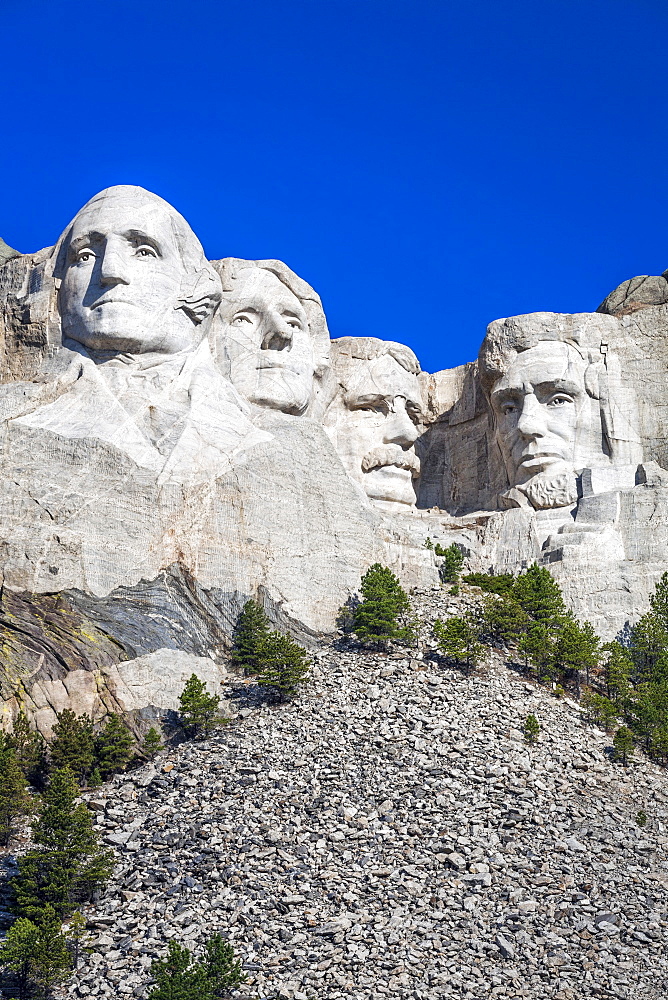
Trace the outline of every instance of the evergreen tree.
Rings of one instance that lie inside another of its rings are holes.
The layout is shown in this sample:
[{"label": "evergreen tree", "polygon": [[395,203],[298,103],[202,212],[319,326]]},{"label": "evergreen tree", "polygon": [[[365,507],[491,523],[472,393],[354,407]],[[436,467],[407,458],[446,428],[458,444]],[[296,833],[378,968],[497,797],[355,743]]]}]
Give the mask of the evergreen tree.
[{"label": "evergreen tree", "polygon": [[454,543],[444,549],[439,545],[436,546],[436,554],[443,557],[444,561],[441,566],[439,571],[440,577],[443,583],[458,584],[461,571],[463,564],[464,556],[458,544]]},{"label": "evergreen tree", "polygon": [[533,666],[539,679],[544,681],[551,679],[554,667],[555,644],[549,628],[546,624],[540,621],[534,621],[529,624],[517,645],[518,652],[524,657],[525,665],[525,671],[529,672],[529,663]]},{"label": "evergreen tree", "polygon": [[662,620],[650,611],[639,620],[632,630],[631,653],[634,665],[633,680],[634,684],[653,681],[668,676],[668,632]]},{"label": "evergreen tree", "polygon": [[32,825],[32,837],[35,847],[18,859],[18,873],[12,881],[15,903],[15,912],[39,924],[46,907],[52,906],[58,918],[67,915],[76,903],[91,898],[92,894],[106,883],[113,869],[113,852],[101,850],[98,837],[93,828],[93,817],[84,803],[74,804],[78,794],[76,777],[68,767],[55,771],[43,795],[39,815]]},{"label": "evergreen tree", "polygon": [[102,776],[98,767],[96,766],[90,774],[88,778],[87,785],[88,789],[95,789],[99,788],[103,784],[103,780]]},{"label": "evergreen tree", "polygon": [[43,738],[31,728],[26,714],[21,710],[13,724],[12,731],[6,737],[7,745],[14,750],[17,763],[29,783],[33,785],[41,784],[45,767],[45,746]]},{"label": "evergreen tree", "polygon": [[626,717],[635,733],[644,743],[645,749],[649,752],[656,732],[668,725],[668,681],[663,680],[656,682],[642,682],[636,686],[626,708]]},{"label": "evergreen tree", "polygon": [[80,911],[76,911],[68,922],[67,928],[65,934],[66,941],[72,957],[73,966],[75,970],[79,968],[81,956],[86,951],[90,950],[86,944],[90,937],[87,931],[87,925],[86,920]]},{"label": "evergreen tree", "polygon": [[376,563],[371,566],[362,577],[360,588],[363,599],[354,610],[354,631],[360,642],[382,649],[387,647],[389,640],[410,641],[413,634],[411,628],[399,626],[398,617],[410,611],[409,599],[395,575],[388,568]]},{"label": "evergreen tree", "polygon": [[112,713],[106,724],[97,735],[95,739],[95,762],[104,781],[113,774],[124,770],[134,755],[135,740],[129,729],[117,714]]},{"label": "evergreen tree", "polygon": [[148,760],[153,760],[159,752],[165,748],[161,741],[161,735],[155,727],[151,727],[145,736],[141,745],[140,750],[141,756]]},{"label": "evergreen tree", "polygon": [[615,734],[613,741],[614,755],[614,759],[621,761],[625,766],[632,756],[634,746],[633,739],[633,735],[630,729],[625,726],[621,726]]},{"label": "evergreen tree", "polygon": [[629,653],[619,642],[610,642],[601,647],[608,654],[605,666],[605,678],[608,698],[618,705],[624,704],[630,695],[630,679],[633,663]]},{"label": "evergreen tree", "polygon": [[611,729],[619,714],[618,709],[614,702],[610,699],[596,692],[589,690],[583,695],[582,701],[583,707],[585,707],[590,718],[595,724],[602,725],[608,731]]},{"label": "evergreen tree", "polygon": [[650,750],[653,756],[658,757],[664,765],[668,760],[668,725],[664,725],[654,730],[652,734]]},{"label": "evergreen tree", "polygon": [[246,977],[242,972],[240,961],[235,959],[232,946],[225,942],[219,934],[215,934],[206,943],[203,959],[196,962],[189,949],[172,940],[168,945],[168,954],[166,959],[153,961],[150,972],[156,984],[149,994],[149,1000],[217,1000],[245,981]]},{"label": "evergreen tree", "polygon": [[68,708],[56,715],[58,720],[53,729],[53,739],[50,746],[51,760],[57,769],[69,768],[77,777],[81,785],[95,765],[95,739],[92,720],[84,715],[78,716]]},{"label": "evergreen tree", "polygon": [[572,617],[566,614],[558,633],[554,650],[554,658],[557,669],[565,675],[574,675],[577,688],[580,687],[580,672],[585,670],[587,685],[589,682],[589,671],[596,666],[601,655],[600,641],[589,621],[581,625]]},{"label": "evergreen tree", "polygon": [[517,577],[513,586],[512,596],[532,618],[552,630],[558,629],[567,612],[559,586],[547,569],[534,564]]},{"label": "evergreen tree", "polygon": [[10,970],[17,976],[20,998],[35,994],[42,1000],[47,1000],[52,994],[53,987],[63,980],[73,965],[66,940],[60,929],[60,922],[52,908],[45,906],[41,921],[37,924],[27,918],[19,918],[10,928],[4,943],[0,947],[0,965]]},{"label": "evergreen tree", "polygon": [[508,645],[517,644],[531,620],[523,609],[512,597],[504,596],[487,596],[483,601],[482,622],[484,635],[488,637],[492,642]]},{"label": "evergreen tree", "polygon": [[179,699],[181,721],[186,731],[199,738],[207,736],[222,720],[219,714],[220,696],[209,693],[204,682],[200,681],[194,673],[187,682]]},{"label": "evergreen tree", "polygon": [[259,683],[273,688],[282,702],[292,700],[295,696],[299,686],[307,680],[310,661],[304,649],[288,636],[272,631],[265,640],[262,656],[262,669],[257,678]]},{"label": "evergreen tree", "polygon": [[448,658],[465,664],[468,672],[481,662],[486,648],[479,642],[480,624],[473,615],[468,616],[452,616],[444,622],[436,619],[433,628],[440,649]]},{"label": "evergreen tree", "polygon": [[261,669],[263,648],[270,632],[268,618],[261,606],[253,600],[249,600],[245,604],[237,619],[233,635],[234,641],[231,654],[232,662],[235,666],[242,667],[249,673],[256,673]]},{"label": "evergreen tree", "polygon": [[462,578],[463,582],[471,586],[475,586],[490,594],[495,594],[508,597],[512,595],[515,579],[512,574],[494,574],[473,573],[466,575]]},{"label": "evergreen tree", "polygon": [[434,545],[430,537],[428,536],[425,541],[424,543],[424,547],[429,550],[433,550],[434,549]]},{"label": "evergreen tree", "polygon": [[534,744],[539,736],[540,730],[540,726],[536,717],[534,714],[529,714],[524,725],[524,737],[526,742],[530,744]]},{"label": "evergreen tree", "polygon": [[17,762],[14,749],[7,747],[0,751],[0,843],[7,846],[14,830],[16,821],[21,817],[29,814],[32,810],[33,801],[26,788],[26,779]]}]

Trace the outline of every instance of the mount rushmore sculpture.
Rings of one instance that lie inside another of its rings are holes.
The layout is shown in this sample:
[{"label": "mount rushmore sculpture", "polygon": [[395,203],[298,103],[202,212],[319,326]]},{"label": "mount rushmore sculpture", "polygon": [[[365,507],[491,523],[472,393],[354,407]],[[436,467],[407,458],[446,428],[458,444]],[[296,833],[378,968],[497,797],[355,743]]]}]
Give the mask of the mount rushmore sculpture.
[{"label": "mount rushmore sculpture", "polygon": [[356,589],[362,572],[376,560],[392,567],[407,586],[437,584],[439,567],[425,540],[461,545],[471,570],[516,571],[535,561],[550,566],[576,612],[611,637],[646,609],[648,595],[664,568],[668,528],[667,296],[659,278],[624,282],[595,313],[572,315],[542,313],[491,322],[477,362],[430,375],[408,347],[362,335],[331,340],[320,297],[280,260],[209,260],[184,217],[159,197],[138,187],[118,186],[99,193],[80,210],[52,248],[22,256],[4,245],[0,265],[0,417],[3,437],[0,534],[2,699],[9,714],[23,703],[45,732],[65,704],[96,713],[170,707],[183,677],[194,671],[207,680],[219,678],[234,619],[249,596],[261,600],[273,620],[303,639],[332,630],[337,610]]}]

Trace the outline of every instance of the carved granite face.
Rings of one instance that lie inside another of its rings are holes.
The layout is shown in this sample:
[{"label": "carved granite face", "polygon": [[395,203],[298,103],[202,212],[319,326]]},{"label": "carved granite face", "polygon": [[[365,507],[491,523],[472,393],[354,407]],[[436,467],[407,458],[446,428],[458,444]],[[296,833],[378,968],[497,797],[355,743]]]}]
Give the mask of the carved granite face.
[{"label": "carved granite face", "polygon": [[389,353],[369,360],[356,360],[351,378],[347,378],[346,388],[328,410],[325,423],[346,469],[351,477],[361,485],[371,500],[414,505],[416,497],[413,481],[420,474],[420,464],[413,445],[419,434],[417,424],[420,420],[422,405],[417,376],[407,371]]},{"label": "carved granite face", "polygon": [[[79,212],[72,225],[59,295],[59,307],[64,335],[92,350],[134,353],[156,352],[170,354],[190,348],[200,339],[192,316],[182,308],[183,287],[187,277],[182,250],[178,245],[169,206],[141,189],[121,188],[110,190],[92,201]],[[199,246],[192,233],[195,256]]]},{"label": "carved granite face", "polygon": [[234,291],[224,293],[220,308],[220,316],[223,324],[222,345],[228,361],[230,379],[242,396],[254,403],[293,414],[303,414],[312,397],[316,364],[312,339],[305,310],[296,295],[271,272],[263,268],[253,267],[240,270],[234,282]]},{"label": "carved granite face", "polygon": [[561,342],[544,341],[519,354],[492,390],[491,401],[495,416],[497,440],[502,452],[511,486],[522,486],[538,476],[555,477],[573,472],[579,464],[578,443],[583,431],[582,423],[588,421],[588,401],[584,379],[586,363],[574,348]]}]

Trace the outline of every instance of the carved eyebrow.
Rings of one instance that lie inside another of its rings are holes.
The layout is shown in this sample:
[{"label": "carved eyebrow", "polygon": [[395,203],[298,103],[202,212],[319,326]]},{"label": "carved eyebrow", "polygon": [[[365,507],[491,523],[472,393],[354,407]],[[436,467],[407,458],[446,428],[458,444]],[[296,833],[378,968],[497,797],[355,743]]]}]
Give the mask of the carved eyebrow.
[{"label": "carved eyebrow", "polygon": [[73,239],[70,243],[70,250],[76,250],[91,243],[100,242],[104,239],[104,235],[96,231],[91,231]]},{"label": "carved eyebrow", "polygon": [[561,391],[571,394],[580,394],[582,391],[581,387],[576,383],[566,379],[559,378],[552,380],[548,380],[534,385],[534,391],[548,392]]}]

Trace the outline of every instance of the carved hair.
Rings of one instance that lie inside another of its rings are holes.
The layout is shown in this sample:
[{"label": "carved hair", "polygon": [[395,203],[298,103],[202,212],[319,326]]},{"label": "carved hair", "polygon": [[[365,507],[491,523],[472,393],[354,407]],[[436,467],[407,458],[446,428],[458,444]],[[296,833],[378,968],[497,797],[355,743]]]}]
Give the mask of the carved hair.
[{"label": "carved hair", "polygon": [[311,286],[281,261],[272,259],[258,260],[248,260],[229,257],[218,261],[211,262],[221,279],[223,292],[234,292],[236,283],[242,271],[253,269],[262,269],[271,273],[297,297],[305,311],[310,335],[314,344],[315,375],[320,378],[330,366],[330,336],[320,297]]},{"label": "carved hair", "polygon": [[387,355],[391,356],[402,367],[411,374],[419,374],[421,370],[419,362],[413,351],[408,347],[400,343],[369,337],[344,337],[336,339],[331,342],[332,352],[332,365],[335,372],[340,378],[345,378],[351,368],[351,363],[355,360],[364,360],[369,361]]},{"label": "carved hair", "polygon": [[221,298],[222,290],[219,276],[207,260],[199,240],[185,219],[164,199],[138,186],[126,185],[116,185],[99,192],[85,204],[61,235],[52,252],[45,269],[46,276],[54,279],[57,288],[65,273],[73,225],[80,214],[90,207],[109,198],[121,196],[125,199],[155,204],[163,209],[169,217],[176,246],[184,268],[185,274],[176,308],[182,308],[196,325],[214,313]]}]

